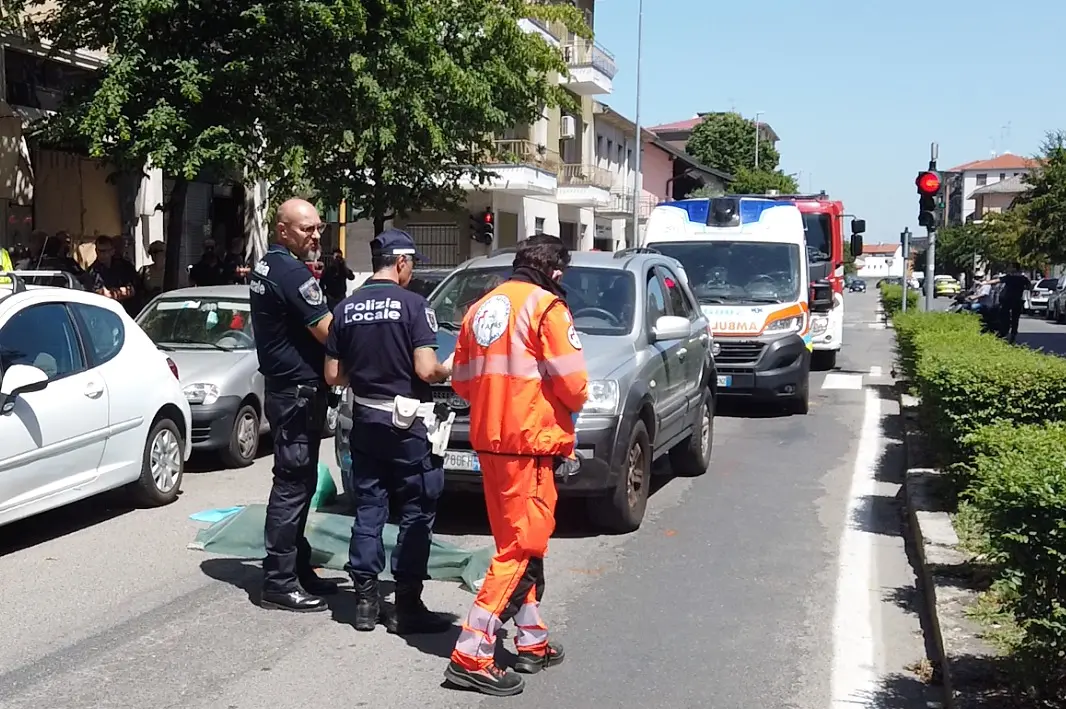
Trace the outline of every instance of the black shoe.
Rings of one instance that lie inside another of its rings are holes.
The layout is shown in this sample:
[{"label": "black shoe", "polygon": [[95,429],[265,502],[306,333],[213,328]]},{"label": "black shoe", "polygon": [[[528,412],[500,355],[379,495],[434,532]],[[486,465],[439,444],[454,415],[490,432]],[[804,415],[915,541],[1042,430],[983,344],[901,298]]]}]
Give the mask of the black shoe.
[{"label": "black shoe", "polygon": [[336,581],[319,577],[313,571],[306,575],[302,575],[299,579],[300,586],[311,595],[322,596],[336,594],[340,588]]},{"label": "black shoe", "polygon": [[355,590],[357,601],[356,605],[354,626],[357,631],[368,632],[374,630],[381,615],[381,605],[377,578],[363,581],[353,579],[355,583]]},{"label": "black shoe", "polygon": [[395,595],[395,613],[389,615],[385,622],[388,632],[399,635],[436,634],[446,632],[453,627],[453,623],[448,619],[429,610],[421,600],[423,583],[397,583]]},{"label": "black shoe", "polygon": [[503,697],[518,695],[524,690],[525,682],[521,676],[511,671],[499,667],[494,663],[481,670],[475,671],[469,670],[451,661],[444,674],[447,681],[457,686],[477,691],[487,695]]},{"label": "black shoe", "polygon": [[294,612],[315,612],[327,610],[327,605],[323,599],[308,593],[303,590],[288,592],[262,592],[260,606],[267,609],[284,610]]},{"label": "black shoe", "polygon": [[514,671],[526,674],[534,674],[542,670],[562,663],[565,658],[565,653],[561,644],[555,643],[549,643],[543,655],[527,652],[519,652],[514,667]]}]

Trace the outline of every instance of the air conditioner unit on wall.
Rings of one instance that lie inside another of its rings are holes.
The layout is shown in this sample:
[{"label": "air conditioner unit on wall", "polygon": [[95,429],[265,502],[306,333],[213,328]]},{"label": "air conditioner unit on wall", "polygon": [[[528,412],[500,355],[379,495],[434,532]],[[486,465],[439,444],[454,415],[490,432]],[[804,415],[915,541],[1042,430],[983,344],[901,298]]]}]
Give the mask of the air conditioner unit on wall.
[{"label": "air conditioner unit on wall", "polygon": [[576,135],[576,119],[572,116],[565,115],[561,117],[560,139],[573,139]]}]

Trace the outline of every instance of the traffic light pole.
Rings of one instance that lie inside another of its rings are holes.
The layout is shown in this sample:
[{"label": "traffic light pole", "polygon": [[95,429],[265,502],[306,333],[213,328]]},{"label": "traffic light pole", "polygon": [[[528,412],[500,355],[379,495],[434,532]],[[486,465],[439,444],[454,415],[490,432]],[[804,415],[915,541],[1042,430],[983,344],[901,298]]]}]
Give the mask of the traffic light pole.
[{"label": "traffic light pole", "polygon": [[910,238],[911,232],[906,226],[901,235],[903,266],[902,296],[902,311],[907,312],[909,268],[910,260],[909,261],[910,249]]},{"label": "traffic light pole", "polygon": [[[925,309],[928,313],[933,310],[935,270],[936,242],[936,226],[927,228],[928,242],[926,253],[925,276],[924,284],[925,290]],[[938,144],[933,142],[930,147],[930,155],[929,170],[935,173],[938,154]]]}]

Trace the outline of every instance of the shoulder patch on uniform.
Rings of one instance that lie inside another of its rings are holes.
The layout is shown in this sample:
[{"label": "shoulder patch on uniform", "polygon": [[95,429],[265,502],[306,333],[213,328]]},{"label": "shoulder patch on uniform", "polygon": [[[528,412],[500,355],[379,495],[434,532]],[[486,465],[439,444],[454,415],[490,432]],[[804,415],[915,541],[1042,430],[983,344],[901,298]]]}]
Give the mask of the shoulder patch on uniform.
[{"label": "shoulder patch on uniform", "polygon": [[476,342],[483,347],[487,347],[501,337],[508,328],[511,311],[511,303],[509,297],[502,295],[497,295],[489,298],[477,310],[472,321],[472,328]]},{"label": "shoulder patch on uniform", "polygon": [[573,325],[568,328],[567,337],[569,342],[575,349],[580,350],[582,349],[582,344],[576,331]]},{"label": "shoulder patch on uniform", "polygon": [[429,327],[435,334],[438,330],[438,323],[436,315],[434,310],[429,307],[425,307],[425,316]]},{"label": "shoulder patch on uniform", "polygon": [[314,306],[322,305],[325,301],[324,295],[318,280],[312,276],[299,287],[298,291],[301,296],[309,305]]}]

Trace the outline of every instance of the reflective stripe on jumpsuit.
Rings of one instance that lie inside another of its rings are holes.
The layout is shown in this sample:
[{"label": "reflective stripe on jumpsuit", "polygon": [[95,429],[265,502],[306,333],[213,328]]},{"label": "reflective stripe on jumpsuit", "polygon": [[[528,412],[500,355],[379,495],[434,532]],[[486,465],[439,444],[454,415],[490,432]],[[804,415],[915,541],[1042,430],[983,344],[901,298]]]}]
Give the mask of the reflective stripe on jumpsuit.
[{"label": "reflective stripe on jumpsuit", "polygon": [[[457,345],[452,384],[458,394],[471,402],[471,445],[479,455],[488,516],[497,551],[462,629],[451,658],[453,662],[469,670],[478,671],[492,664],[497,632],[504,623],[513,618],[517,629],[515,641],[519,653],[545,654],[548,644],[548,630],[538,610],[544,591],[544,559],[555,524],[557,496],[554,475],[554,457],[573,454],[573,412],[579,411],[587,393],[587,375],[583,358],[566,304],[540,287],[509,280],[469,309],[473,315],[491,298],[508,297],[508,328],[489,344],[461,338]],[[544,346],[540,360],[535,353]]]}]

